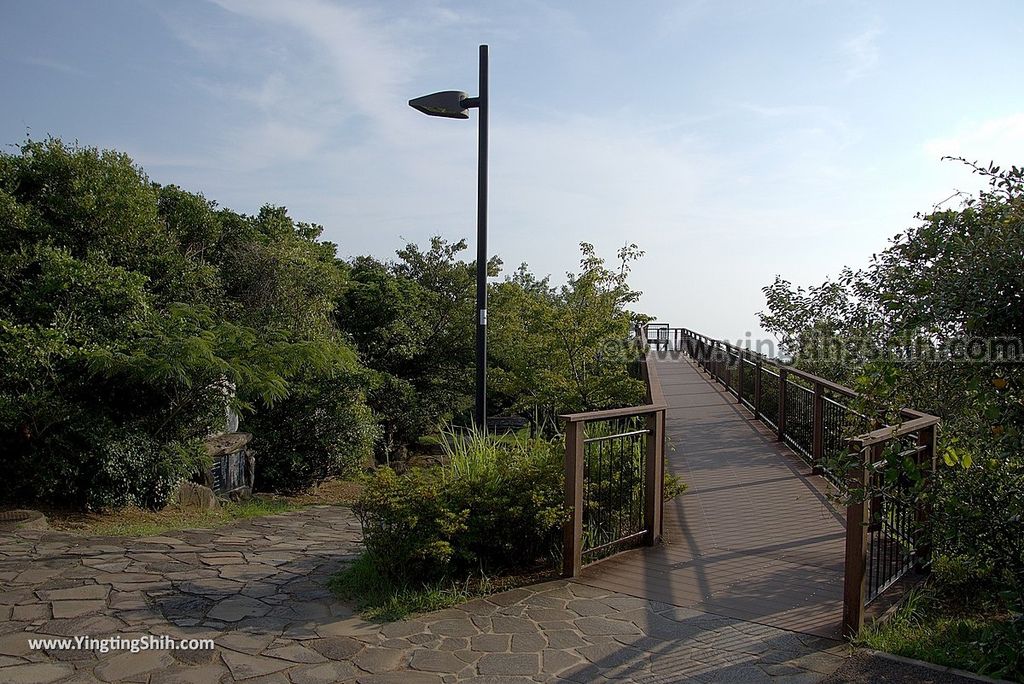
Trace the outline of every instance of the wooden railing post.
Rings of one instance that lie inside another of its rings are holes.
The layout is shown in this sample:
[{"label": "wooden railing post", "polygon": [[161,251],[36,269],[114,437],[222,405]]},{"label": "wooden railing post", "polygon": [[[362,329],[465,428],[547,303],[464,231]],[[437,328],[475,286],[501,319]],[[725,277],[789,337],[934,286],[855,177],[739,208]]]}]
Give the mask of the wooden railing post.
[{"label": "wooden railing post", "polygon": [[812,429],[812,445],[811,458],[812,472],[820,475],[823,470],[822,462],[824,453],[824,427],[823,423],[824,417],[824,397],[823,386],[818,382],[814,382]]},{"label": "wooden railing post", "polygon": [[646,532],[645,542],[649,547],[657,544],[661,537],[663,505],[664,472],[665,410],[658,410],[648,415],[647,422],[648,434],[644,491],[644,524]]},{"label": "wooden railing post", "polygon": [[876,445],[866,450],[854,447],[850,450],[859,456],[848,475],[849,490],[861,493],[855,496],[847,506],[846,521],[846,545],[844,579],[843,630],[844,636],[853,637],[859,633],[864,624],[865,600],[867,592],[868,542],[868,528],[870,521],[870,505],[868,499],[869,471],[867,466],[869,455],[872,461],[880,454],[880,447]]},{"label": "wooden railing post", "polygon": [[[915,516],[915,522],[916,526],[915,537],[924,533],[927,529],[930,512],[924,495],[934,484],[937,456],[936,444],[937,428],[933,425],[920,430],[917,435],[917,443],[921,448],[917,454],[917,466],[922,472],[923,481],[922,490],[916,505]],[[915,566],[918,571],[926,571],[931,554],[930,538],[924,537],[924,541],[918,544],[916,550]]]},{"label": "wooden railing post", "polygon": [[759,356],[755,359],[754,376],[754,390],[753,413],[755,420],[760,420],[761,416],[761,401],[762,397],[761,376],[762,364]]},{"label": "wooden railing post", "polygon": [[577,577],[582,567],[583,505],[584,470],[584,421],[571,421],[566,424],[564,472],[565,476],[565,504],[569,514],[563,528],[563,577]]},{"label": "wooden railing post", "polygon": [[780,366],[778,378],[779,382],[778,404],[777,440],[784,441],[786,422],[786,399],[787,377],[787,370]]},{"label": "wooden railing post", "polygon": [[737,395],[738,403],[742,404],[744,395],[743,388],[743,373],[745,365],[743,351],[742,349],[738,349],[737,356],[738,363],[737,368],[737,381],[736,385],[737,389]]}]

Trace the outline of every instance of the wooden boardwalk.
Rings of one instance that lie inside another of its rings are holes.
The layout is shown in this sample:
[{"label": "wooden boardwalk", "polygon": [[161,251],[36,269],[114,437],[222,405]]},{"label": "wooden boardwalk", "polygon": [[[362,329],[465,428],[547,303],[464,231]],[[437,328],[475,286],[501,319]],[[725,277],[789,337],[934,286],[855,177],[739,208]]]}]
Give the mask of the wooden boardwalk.
[{"label": "wooden boardwalk", "polygon": [[690,489],[665,507],[663,545],[630,552],[586,568],[579,579],[581,583],[732,618],[825,637],[839,638],[842,613],[845,526],[842,515],[826,500],[822,478],[808,474],[810,469],[718,384],[680,355],[672,354],[658,361],[658,370],[668,409],[666,428],[668,439],[667,470],[682,477]]}]

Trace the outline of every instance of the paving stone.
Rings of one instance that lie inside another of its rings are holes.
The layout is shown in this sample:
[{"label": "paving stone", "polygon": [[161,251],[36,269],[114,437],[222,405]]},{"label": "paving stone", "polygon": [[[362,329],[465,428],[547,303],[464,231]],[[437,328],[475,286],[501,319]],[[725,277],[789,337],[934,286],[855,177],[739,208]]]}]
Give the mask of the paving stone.
[{"label": "paving stone", "polygon": [[8,591],[0,592],[0,605],[14,605],[25,604],[33,602],[36,598],[34,594],[31,590],[25,589],[26,590]]},{"label": "paving stone", "polygon": [[604,644],[587,646],[575,650],[590,662],[604,668],[609,668],[635,662],[642,659],[646,663],[648,655],[634,649],[613,642]]},{"label": "paving stone", "polygon": [[231,674],[236,679],[247,679],[278,672],[291,667],[293,663],[266,657],[224,650],[221,655]]},{"label": "paving stone", "polygon": [[365,648],[365,644],[353,638],[345,636],[336,636],[310,640],[304,644],[330,660],[342,660],[350,658],[361,651]]},{"label": "paving stone", "polygon": [[11,607],[8,619],[19,621],[30,622],[38,620],[46,620],[51,618],[50,606],[44,603],[40,604],[34,604],[15,606]]},{"label": "paving stone", "polygon": [[28,638],[35,638],[36,635],[26,632],[18,631],[0,636],[0,655],[13,656],[23,656],[32,652],[28,644]]},{"label": "paving stone", "polygon": [[350,662],[326,662],[321,664],[300,666],[288,671],[288,676],[293,684],[333,684],[354,681],[359,672]]},{"label": "paving stone", "polygon": [[542,633],[534,633],[527,634],[517,633],[512,636],[511,649],[512,652],[538,652],[544,649],[547,645],[547,641]]},{"label": "paving stone", "polygon": [[352,658],[352,662],[361,669],[372,674],[385,672],[397,669],[402,663],[406,656],[405,651],[397,649],[377,647],[370,646],[364,649]]},{"label": "paving stone", "polygon": [[110,586],[91,584],[82,586],[60,589],[36,591],[37,595],[44,601],[74,600],[97,599],[106,599],[110,591]]},{"label": "paving stone", "polygon": [[174,659],[169,653],[162,651],[141,651],[137,653],[125,652],[103,660],[93,670],[94,675],[99,679],[106,682],[123,682],[142,674],[164,669],[174,664]]},{"label": "paving stone", "polygon": [[479,652],[504,652],[509,651],[511,642],[511,635],[505,634],[482,634],[476,636],[471,639],[471,650]]},{"label": "paving stone", "polygon": [[477,663],[477,669],[480,675],[536,675],[540,669],[538,653],[512,653],[506,654],[490,653],[482,656]]},{"label": "paving stone", "polygon": [[148,607],[148,605],[145,594],[140,591],[131,591],[127,592],[117,591],[111,591],[108,597],[108,605],[111,609],[122,610],[129,610],[142,609]]},{"label": "paving stone", "polygon": [[204,665],[216,662],[219,663],[220,659],[216,649],[197,649],[193,650],[176,650],[172,652],[172,656],[179,662],[187,666],[191,666]]},{"label": "paving stone", "polygon": [[207,618],[228,622],[236,622],[246,617],[258,617],[266,615],[271,608],[257,599],[245,596],[236,596],[221,601],[212,607],[207,613]]},{"label": "paving stone", "polygon": [[532,620],[536,622],[562,622],[571,621],[577,619],[578,615],[565,609],[560,608],[540,607],[531,606],[526,609],[526,615]]},{"label": "paving stone", "polygon": [[520,588],[493,595],[487,598],[490,602],[503,607],[512,605],[526,599],[535,593],[527,588]]},{"label": "paving stone", "polygon": [[494,633],[503,634],[526,633],[533,633],[537,631],[537,626],[529,620],[524,618],[501,615],[497,615],[491,618],[491,628]]},{"label": "paving stone", "polygon": [[439,644],[437,645],[437,649],[443,651],[456,651],[468,649],[470,641],[468,637],[442,637]]},{"label": "paving stone", "polygon": [[574,630],[567,629],[559,630],[546,631],[545,634],[550,648],[563,650],[585,646],[588,642],[584,640],[580,634]]},{"label": "paving stone", "polygon": [[227,565],[220,568],[220,575],[222,578],[247,582],[251,582],[261,580],[277,573],[278,571],[274,566],[258,564],[239,564],[235,565]]},{"label": "paving stone", "polygon": [[499,607],[495,604],[482,598],[470,601],[458,607],[460,611],[473,615],[488,616],[496,612]]},{"label": "paving stone", "polygon": [[581,617],[596,616],[605,616],[618,611],[612,608],[605,603],[595,599],[576,599],[568,602],[566,608]]},{"label": "paving stone", "polygon": [[175,666],[153,673],[150,677],[149,684],[206,684],[218,681],[229,672],[228,668],[219,662],[198,666]]},{"label": "paving stone", "polygon": [[574,624],[585,635],[601,635],[608,636],[626,634],[633,634],[641,632],[638,628],[631,623],[617,620],[612,620],[602,617],[583,617],[576,620]]},{"label": "paving stone", "polygon": [[316,626],[317,633],[324,637],[333,636],[356,636],[377,634],[380,630],[380,625],[368,622],[356,617],[333,621]]},{"label": "paving stone", "polygon": [[80,617],[65,619],[57,619],[46,622],[37,629],[37,633],[59,636],[97,635],[107,635],[118,631],[125,626],[124,622],[108,615],[87,615]]},{"label": "paving stone", "polygon": [[270,648],[263,652],[263,655],[296,663],[320,663],[328,659],[319,652],[303,646],[297,643],[292,643],[285,646]]},{"label": "paving stone", "polygon": [[788,663],[799,668],[816,672],[823,674],[830,674],[842,664],[844,658],[824,652],[809,653],[788,661]]},{"label": "paving stone", "polygon": [[413,652],[409,664],[412,669],[420,671],[448,673],[457,673],[467,665],[451,652],[436,651],[420,649]]},{"label": "paving stone", "polygon": [[701,678],[707,681],[742,684],[769,684],[773,681],[771,677],[754,665],[738,665],[722,668],[714,671]]},{"label": "paving stone", "polygon": [[566,599],[554,597],[546,593],[535,594],[522,602],[524,605],[538,607],[564,609],[567,603]]},{"label": "paving stone", "polygon": [[608,590],[592,587],[574,582],[567,585],[568,590],[572,593],[572,597],[579,598],[600,598],[609,594]]},{"label": "paving stone", "polygon": [[423,672],[392,672],[394,673],[371,674],[359,676],[356,681],[360,684],[443,684],[442,677],[438,674]]},{"label": "paving stone", "polygon": [[182,582],[177,586],[182,592],[192,594],[215,597],[221,596],[222,597],[235,596],[243,589],[244,585],[237,581],[219,578],[200,578],[194,580]]},{"label": "paving stone", "polygon": [[74,667],[66,663],[53,663],[41,662],[21,665],[15,665],[0,668],[0,681],[15,684],[48,684],[65,678],[74,673]]},{"label": "paving stone", "polygon": [[569,651],[550,649],[546,649],[542,651],[542,673],[547,674],[556,674],[570,667],[581,663],[580,658]]},{"label": "paving stone", "polygon": [[468,637],[477,635],[480,631],[468,617],[464,619],[448,619],[442,620],[432,623],[429,627],[431,633],[441,636],[458,637]]},{"label": "paving stone", "polygon": [[261,634],[237,631],[231,631],[218,636],[215,640],[216,645],[219,647],[250,654],[258,654],[269,648],[275,637],[271,634]]},{"label": "paving stone", "polygon": [[54,619],[71,618],[78,617],[89,614],[103,612],[106,608],[106,602],[102,600],[68,600],[64,601],[55,601],[51,604],[51,608]]}]

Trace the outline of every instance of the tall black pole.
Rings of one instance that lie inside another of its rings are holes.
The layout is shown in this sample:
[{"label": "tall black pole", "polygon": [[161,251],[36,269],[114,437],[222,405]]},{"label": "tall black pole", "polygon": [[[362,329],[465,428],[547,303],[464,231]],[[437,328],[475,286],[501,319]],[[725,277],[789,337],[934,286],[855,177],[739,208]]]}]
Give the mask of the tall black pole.
[{"label": "tall black pole", "polygon": [[488,158],[488,45],[480,45],[479,50],[479,65],[478,180],[476,286],[477,319],[476,336],[476,386],[475,421],[480,431],[486,432],[487,322],[487,198],[488,182],[487,178]]}]

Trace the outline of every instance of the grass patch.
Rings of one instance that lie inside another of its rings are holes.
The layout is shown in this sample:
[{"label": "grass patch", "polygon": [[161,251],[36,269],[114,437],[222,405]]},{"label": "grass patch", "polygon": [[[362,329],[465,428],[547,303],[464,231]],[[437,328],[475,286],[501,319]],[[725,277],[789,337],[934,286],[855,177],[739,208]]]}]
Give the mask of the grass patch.
[{"label": "grass patch", "polygon": [[52,528],[96,536],[115,536],[136,537],[155,536],[169,531],[194,528],[210,528],[242,520],[295,510],[302,506],[285,499],[255,497],[247,501],[226,503],[216,510],[208,511],[168,508],[158,511],[138,509],[128,509],[102,514],[78,513],[49,513],[48,518]]},{"label": "grass patch", "polygon": [[1024,682],[1024,663],[1020,655],[1024,650],[1024,643],[1012,620],[1013,615],[994,601],[967,603],[941,594],[932,588],[925,587],[913,590],[905,602],[887,621],[866,627],[855,641],[857,645],[989,676]]},{"label": "grass patch", "polygon": [[528,573],[495,577],[472,577],[460,583],[452,580],[444,580],[423,585],[397,584],[383,577],[366,555],[361,555],[352,565],[338,573],[330,581],[329,586],[340,599],[353,602],[363,618],[370,621],[387,622],[399,620],[415,615],[457,606],[472,599],[530,584],[555,578],[555,571],[547,568]]},{"label": "grass patch", "polygon": [[270,494],[258,494],[246,501],[222,503],[219,509],[212,511],[179,508],[169,506],[159,511],[131,508],[101,513],[89,513],[42,507],[51,528],[94,536],[118,536],[133,537],[154,536],[170,531],[194,528],[211,528],[247,519],[297,510],[312,505],[348,505],[358,498],[363,485],[354,481],[331,479],[306,492],[291,496],[282,496]]}]

